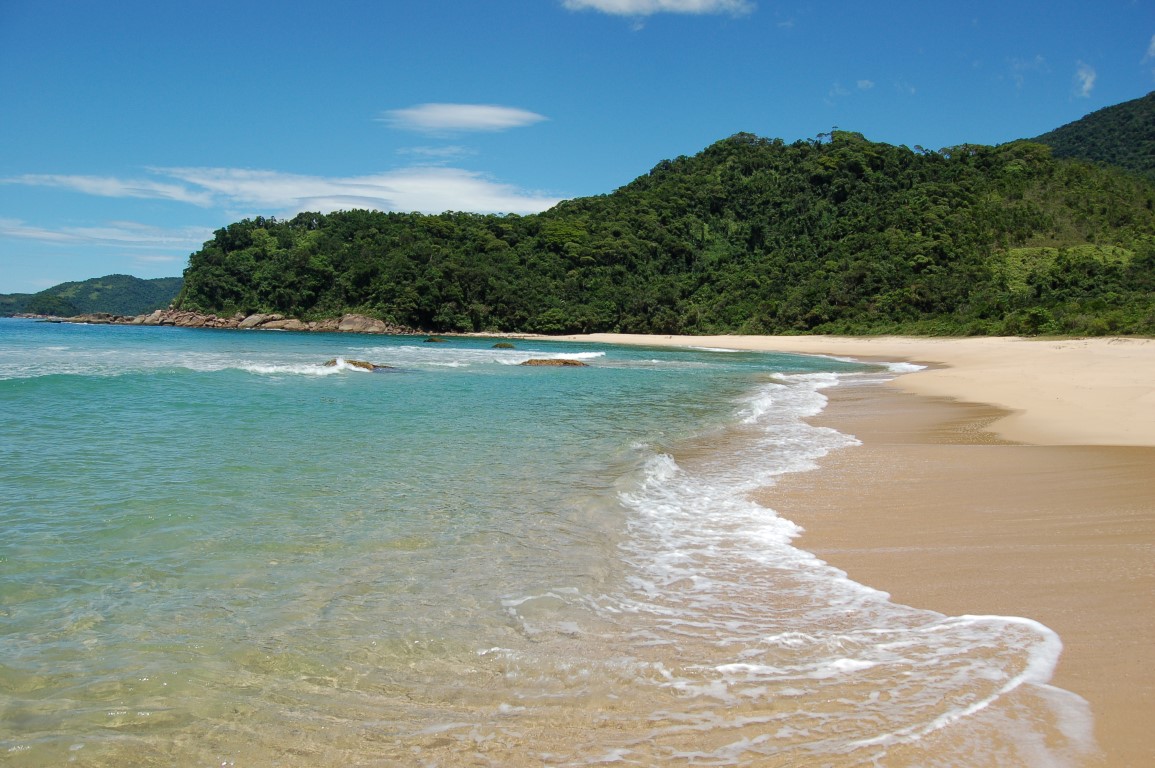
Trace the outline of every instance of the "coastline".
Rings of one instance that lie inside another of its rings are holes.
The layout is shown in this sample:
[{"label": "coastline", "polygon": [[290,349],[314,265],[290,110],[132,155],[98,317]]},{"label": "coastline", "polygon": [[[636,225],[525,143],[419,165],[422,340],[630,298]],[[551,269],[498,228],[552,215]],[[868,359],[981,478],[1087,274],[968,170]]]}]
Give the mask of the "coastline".
[{"label": "coastline", "polygon": [[848,573],[855,580],[890,593],[894,601],[951,615],[988,614],[1024,616],[1040,621],[1059,633],[1065,648],[1052,682],[1085,698],[1091,705],[1102,765],[1113,767],[1155,765],[1155,643],[1155,485],[1155,339],[938,339],[806,337],[659,337],[598,334],[564,339],[658,346],[693,346],[842,356],[868,360],[906,361],[935,366],[879,385],[847,386],[825,391],[831,403],[813,422],[856,435],[864,445],[827,456],[818,471],[787,476],[758,494],[760,502],[805,528],[798,545]]},{"label": "coastline", "polygon": [[1155,446],[1155,339],[1124,337],[1039,339],[979,337],[953,338],[801,336],[654,336],[623,334],[592,334],[544,339],[656,346],[704,347],[847,357],[862,360],[906,361],[935,367],[896,378],[891,386],[916,394],[947,397],[960,401],[993,405],[1006,410],[989,428],[1005,440],[1044,445],[1108,445]]}]

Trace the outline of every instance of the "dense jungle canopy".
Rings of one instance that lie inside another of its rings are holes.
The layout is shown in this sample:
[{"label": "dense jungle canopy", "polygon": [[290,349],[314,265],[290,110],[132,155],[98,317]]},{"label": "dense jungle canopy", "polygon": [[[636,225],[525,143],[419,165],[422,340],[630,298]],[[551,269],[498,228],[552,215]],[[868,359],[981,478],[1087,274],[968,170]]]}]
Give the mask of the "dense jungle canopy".
[{"label": "dense jungle canopy", "polygon": [[1101,109],[1078,120],[1037,137],[1033,141],[1051,146],[1055,157],[1076,158],[1121,167],[1146,176],[1150,180],[1155,181],[1155,91],[1144,97]]},{"label": "dense jungle canopy", "polygon": [[178,306],[206,312],[277,312],[307,319],[354,311],[429,331],[636,332],[661,333],[821,333],[1062,334],[1155,333],[1155,184],[1139,175],[1082,161],[1054,158],[1049,146],[1023,141],[997,147],[968,145],[937,151],[875,143],[856,133],[838,131],[792,144],[739,133],[696,154],[661,162],[651,172],[610,194],[570,200],[538,215],[420,214],[353,210],[327,214],[303,213],[287,220],[257,217],[228,225],[191,256]]}]

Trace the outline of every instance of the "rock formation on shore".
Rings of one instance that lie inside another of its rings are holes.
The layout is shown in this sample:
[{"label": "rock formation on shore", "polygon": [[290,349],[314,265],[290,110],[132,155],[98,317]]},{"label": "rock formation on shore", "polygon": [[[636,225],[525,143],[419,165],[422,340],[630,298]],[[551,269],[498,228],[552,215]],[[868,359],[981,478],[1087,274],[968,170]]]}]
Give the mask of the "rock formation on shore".
[{"label": "rock formation on shore", "polygon": [[169,309],[155,311],[149,314],[132,317],[102,313],[88,314],[64,318],[43,318],[51,322],[70,322],[77,323],[158,326],[172,326],[192,328],[213,328],[255,330],[273,330],[403,335],[413,335],[419,332],[413,329],[386,323],[378,319],[356,314],[346,314],[338,318],[307,322],[277,314],[255,313],[247,316],[240,312],[231,316],[207,315],[188,311]]}]

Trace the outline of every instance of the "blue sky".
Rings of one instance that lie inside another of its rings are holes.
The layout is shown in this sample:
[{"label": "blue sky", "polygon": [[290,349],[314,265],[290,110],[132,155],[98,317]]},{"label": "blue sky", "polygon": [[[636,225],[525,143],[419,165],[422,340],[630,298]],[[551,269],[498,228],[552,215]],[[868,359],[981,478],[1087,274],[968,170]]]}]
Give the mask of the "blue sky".
[{"label": "blue sky", "polygon": [[837,128],[861,132],[873,140],[935,149],[965,143],[996,144],[1041,133],[1155,89],[1155,4],[1150,0],[855,3],[753,0],[371,0],[317,2],[0,0],[0,293],[34,292],[61,282],[124,272],[146,278],[177,275],[213,230],[243,218],[363,207],[407,211],[535,212],[566,198],[612,192],[666,158],[688,155],[739,131],[796,141]]}]

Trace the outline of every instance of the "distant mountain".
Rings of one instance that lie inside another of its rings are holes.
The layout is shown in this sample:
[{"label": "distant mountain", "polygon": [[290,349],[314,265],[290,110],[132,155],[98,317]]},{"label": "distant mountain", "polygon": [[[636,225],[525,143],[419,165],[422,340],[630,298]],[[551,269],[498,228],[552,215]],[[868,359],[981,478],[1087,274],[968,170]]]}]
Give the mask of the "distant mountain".
[{"label": "distant mountain", "polygon": [[0,315],[10,315],[18,313],[30,313],[63,316],[101,312],[123,315],[137,315],[168,307],[181,290],[183,279],[178,277],[150,279],[146,280],[127,275],[115,274],[77,282],[66,282],[34,294],[0,294]]},{"label": "distant mountain", "polygon": [[1155,180],[1155,91],[1144,97],[1099,110],[1080,119],[1037,137],[1031,140],[1051,146],[1055,157],[1079,159],[1118,166]]}]

